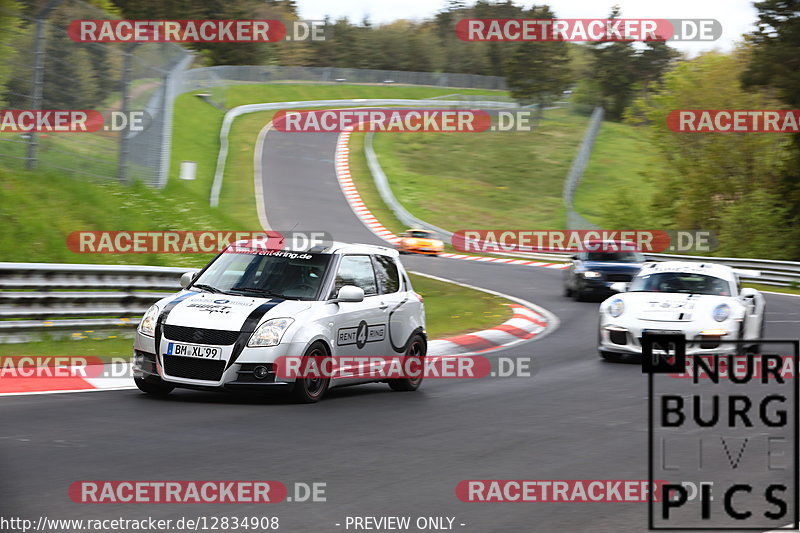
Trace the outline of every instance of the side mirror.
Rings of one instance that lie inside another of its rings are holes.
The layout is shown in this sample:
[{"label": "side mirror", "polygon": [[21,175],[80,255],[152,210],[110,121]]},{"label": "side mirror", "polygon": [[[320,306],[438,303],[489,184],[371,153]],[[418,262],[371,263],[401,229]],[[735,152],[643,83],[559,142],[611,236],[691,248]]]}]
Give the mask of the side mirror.
[{"label": "side mirror", "polygon": [[615,283],[610,284],[609,289],[618,293],[625,292],[626,292],[628,288],[628,284],[624,282],[615,282]]},{"label": "side mirror", "polygon": [[339,289],[337,297],[332,301],[333,303],[348,302],[363,302],[365,295],[364,290],[358,287],[351,285],[345,285]]},{"label": "side mirror", "polygon": [[198,273],[199,272],[193,271],[185,272],[181,277],[180,282],[181,288],[185,289],[186,287],[194,281]]},{"label": "side mirror", "polygon": [[578,260],[578,254],[575,254],[571,256],[571,259],[576,260]]}]

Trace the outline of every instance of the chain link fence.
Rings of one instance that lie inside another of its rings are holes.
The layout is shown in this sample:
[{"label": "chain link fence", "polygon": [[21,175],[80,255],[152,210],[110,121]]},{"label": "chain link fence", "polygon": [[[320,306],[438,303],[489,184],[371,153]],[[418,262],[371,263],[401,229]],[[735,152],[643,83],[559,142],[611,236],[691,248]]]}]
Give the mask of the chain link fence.
[{"label": "chain link fence", "polygon": [[415,85],[496,90],[506,90],[506,85],[504,77],[466,74],[363,69],[323,67],[257,66],[240,66],[233,65],[198,68],[184,72],[180,86],[180,92],[201,91],[214,105],[225,106],[225,88],[230,85],[287,82],[337,83],[392,85]]},{"label": "chain link fence", "polygon": [[159,187],[166,183],[171,136],[172,103],[179,90],[180,73],[191,61],[189,50],[174,44],[130,44],[78,43],[71,40],[67,33],[68,24],[75,19],[110,19],[108,14],[88,4],[74,0],[50,0],[17,4],[17,11],[10,11],[13,4],[0,2],[0,20],[4,21],[0,43],[0,108],[11,110],[97,110],[107,115],[113,111],[129,117],[133,112],[144,112],[144,129],[107,124],[97,132],[24,132],[0,132],[0,163],[13,169],[55,169],[71,175],[107,180],[114,179],[124,183],[140,180],[149,185]]}]

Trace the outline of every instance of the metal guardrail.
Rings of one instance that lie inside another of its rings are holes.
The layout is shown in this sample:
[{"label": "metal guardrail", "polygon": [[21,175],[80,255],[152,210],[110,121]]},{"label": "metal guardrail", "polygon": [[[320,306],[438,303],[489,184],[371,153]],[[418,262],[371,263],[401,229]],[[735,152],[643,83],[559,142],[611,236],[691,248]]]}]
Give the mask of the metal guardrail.
[{"label": "metal guardrail", "polygon": [[741,279],[765,285],[800,288],[800,262],[759,259],[720,257],[706,257],[670,254],[645,254],[646,259],[654,261],[667,261],[671,260],[701,262],[709,262],[726,265],[735,268],[746,270],[754,270],[760,272],[758,276],[743,274],[739,275]]},{"label": "metal guardrail", "polygon": [[[644,253],[645,259],[649,261],[686,261],[702,263],[714,263],[724,265],[744,271],[738,276],[743,280],[765,285],[787,287],[800,288],[800,262],[760,259],[700,256],[654,253]],[[566,261],[573,254],[569,252],[553,252],[551,253],[537,253],[529,254],[543,260]],[[748,270],[757,271],[759,275],[743,272]]]},{"label": "metal guardrail", "polygon": [[595,229],[598,227],[586,219],[574,210],[574,194],[590,158],[596,137],[601,127],[605,109],[601,107],[595,107],[581,145],[571,165],[564,183],[563,199],[567,209],[567,229]]},{"label": "metal guardrail", "polygon": [[27,342],[45,337],[57,339],[78,336],[97,336],[100,330],[106,335],[131,336],[140,318],[149,306],[170,293],[180,290],[180,275],[191,269],[169,267],[30,263],[0,263],[0,343]]}]

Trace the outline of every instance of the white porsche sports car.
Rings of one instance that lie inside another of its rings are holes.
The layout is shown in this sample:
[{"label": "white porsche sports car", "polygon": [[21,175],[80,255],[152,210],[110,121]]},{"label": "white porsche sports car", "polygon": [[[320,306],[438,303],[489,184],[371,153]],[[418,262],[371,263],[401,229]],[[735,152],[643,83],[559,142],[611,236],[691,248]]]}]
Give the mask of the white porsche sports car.
[{"label": "white porsche sports car", "polygon": [[[678,334],[684,335],[687,341],[686,354],[691,355],[710,353],[733,353],[738,349],[735,343],[720,343],[719,340],[755,340],[763,337],[765,302],[763,295],[755,289],[741,287],[737,271],[724,265],[704,263],[669,261],[645,264],[627,287],[624,283],[615,284],[615,289],[621,292],[606,299],[600,306],[599,339],[598,354],[607,359],[616,359],[625,354],[642,354],[641,339],[644,332]],[[749,351],[757,351],[760,347],[755,343],[744,347]]]}]

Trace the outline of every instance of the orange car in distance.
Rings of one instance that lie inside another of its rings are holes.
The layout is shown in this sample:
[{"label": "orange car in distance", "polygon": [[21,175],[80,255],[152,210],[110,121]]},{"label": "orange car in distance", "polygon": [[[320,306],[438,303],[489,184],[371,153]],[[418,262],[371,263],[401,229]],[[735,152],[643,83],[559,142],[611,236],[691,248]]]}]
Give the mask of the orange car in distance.
[{"label": "orange car in distance", "polygon": [[410,229],[399,235],[400,239],[397,248],[400,253],[416,253],[438,255],[444,251],[444,244],[435,232],[422,229]]}]

